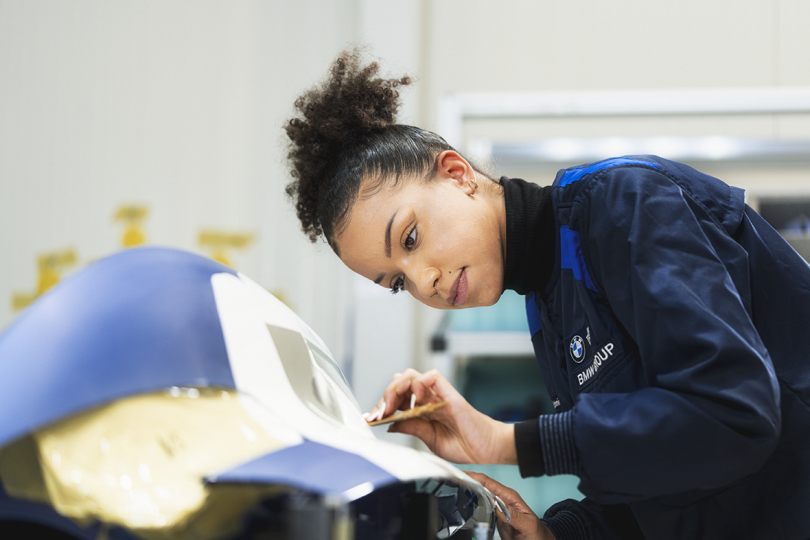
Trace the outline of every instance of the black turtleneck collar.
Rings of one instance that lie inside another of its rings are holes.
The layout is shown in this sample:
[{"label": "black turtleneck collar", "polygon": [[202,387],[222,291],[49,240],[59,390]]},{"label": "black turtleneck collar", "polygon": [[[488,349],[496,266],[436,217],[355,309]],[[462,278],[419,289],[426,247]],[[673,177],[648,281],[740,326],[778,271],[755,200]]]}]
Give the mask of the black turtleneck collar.
[{"label": "black turtleneck collar", "polygon": [[518,179],[511,179],[503,177],[506,218],[506,259],[504,275],[504,287],[513,290],[523,295],[545,288],[553,272],[556,254],[556,243],[555,223],[551,199],[551,186],[543,187]]}]

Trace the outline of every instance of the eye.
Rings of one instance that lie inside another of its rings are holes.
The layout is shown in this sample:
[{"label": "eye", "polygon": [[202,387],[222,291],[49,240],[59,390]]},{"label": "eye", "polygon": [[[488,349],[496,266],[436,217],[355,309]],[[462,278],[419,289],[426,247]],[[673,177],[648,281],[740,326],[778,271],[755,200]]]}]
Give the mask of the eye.
[{"label": "eye", "polygon": [[400,292],[404,289],[404,276],[400,275],[393,283],[391,288],[391,292],[392,294],[396,294]]},{"label": "eye", "polygon": [[411,250],[415,244],[417,240],[417,233],[415,224],[410,231],[404,242],[404,246],[407,250]]}]

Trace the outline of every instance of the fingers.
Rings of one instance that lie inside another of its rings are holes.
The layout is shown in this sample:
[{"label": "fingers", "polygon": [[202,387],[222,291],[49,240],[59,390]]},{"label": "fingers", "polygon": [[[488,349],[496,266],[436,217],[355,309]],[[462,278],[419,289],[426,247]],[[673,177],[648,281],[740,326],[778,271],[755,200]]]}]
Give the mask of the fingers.
[{"label": "fingers", "polygon": [[370,423],[379,420],[383,418],[383,415],[386,408],[386,404],[384,400],[381,400],[371,411],[362,415],[363,419]]},{"label": "fingers", "polygon": [[499,488],[508,489],[490,478],[484,474],[470,471],[464,471],[469,475],[483,485],[492,492],[496,500],[496,509],[502,514],[501,518],[508,523],[511,519],[511,511],[508,506],[493,489],[499,490]]},{"label": "fingers", "polygon": [[470,471],[463,471],[468,475],[479,482],[503,502],[507,507],[509,511],[509,516],[501,511],[500,507],[496,504],[496,518],[499,522],[499,530],[506,538],[511,538],[514,536],[510,534],[505,535],[501,528],[500,523],[509,524],[511,525],[512,519],[517,513],[516,509],[512,508],[501,496],[505,490],[510,489],[485,475],[481,473]]},{"label": "fingers", "polygon": [[381,409],[382,416],[376,419],[372,413],[371,421],[385,417],[402,407],[402,405],[410,398],[406,397],[410,394],[410,381],[419,373],[412,369],[408,369],[403,373],[395,373],[391,381],[385,389],[383,397],[372,412],[373,414],[377,409]]},{"label": "fingers", "polygon": [[384,418],[397,410],[405,410],[427,402],[437,402],[457,393],[450,383],[436,370],[432,370],[423,374],[411,368],[401,373],[396,373],[384,392],[384,396],[367,418],[368,422],[378,419],[379,409],[385,404],[380,418]]},{"label": "fingers", "polygon": [[[411,407],[409,408],[413,409],[416,405],[416,394],[411,393]],[[401,377],[403,373],[394,373],[394,376],[390,378],[392,382],[397,380],[397,377]]]},{"label": "fingers", "polygon": [[530,511],[528,506],[519,494],[513,489],[503,485],[488,477],[488,482],[492,487],[485,485],[491,492],[501,498],[509,507],[517,509],[520,512]]},{"label": "fingers", "polygon": [[434,369],[419,376],[416,381],[416,385],[421,385],[423,389],[423,396],[425,391],[429,392],[437,398],[433,401],[438,401],[450,398],[454,395],[460,395],[445,377],[437,370]]},{"label": "fingers", "polygon": [[484,474],[470,471],[464,471],[471,477],[479,482],[491,492],[505,503],[510,512],[510,520],[504,512],[496,511],[496,518],[503,523],[507,523],[514,529],[523,533],[540,529],[540,523],[539,519],[515,490],[503,485]]},{"label": "fingers", "polygon": [[503,485],[483,474],[475,472],[464,471],[471,477],[479,482],[507,505],[510,513],[511,519],[499,509],[495,512],[498,523],[498,529],[503,539],[554,539],[553,534],[526,504],[516,491]]},{"label": "fingers", "polygon": [[502,499],[507,503],[515,500],[515,498],[522,500],[516,491],[501,484],[493,479],[482,473],[471,471],[463,471],[468,475],[480,483],[491,492]]}]

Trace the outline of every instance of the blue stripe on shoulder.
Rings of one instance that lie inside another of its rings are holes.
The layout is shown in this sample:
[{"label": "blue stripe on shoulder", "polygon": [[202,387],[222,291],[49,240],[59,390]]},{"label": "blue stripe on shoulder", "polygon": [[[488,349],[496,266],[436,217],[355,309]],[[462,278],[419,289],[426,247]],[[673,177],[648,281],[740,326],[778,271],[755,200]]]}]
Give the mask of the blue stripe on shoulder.
[{"label": "blue stripe on shoulder", "polygon": [[527,315],[530,331],[530,335],[533,336],[540,331],[542,327],[539,310],[535,301],[535,293],[533,292],[526,296],[526,307]]},{"label": "blue stripe on shoulder", "polygon": [[583,282],[587,288],[596,292],[597,290],[591,279],[587,270],[582,252],[579,233],[572,231],[565,225],[560,228],[560,236],[561,242],[560,246],[561,262],[561,269],[572,269],[575,279]]},{"label": "blue stripe on shoulder", "polygon": [[649,162],[628,158],[614,158],[592,164],[586,167],[572,169],[565,172],[561,178],[558,185],[560,187],[564,187],[578,180],[584,176],[605,169],[621,165],[633,164],[646,165],[655,168],[659,168],[656,164]]}]

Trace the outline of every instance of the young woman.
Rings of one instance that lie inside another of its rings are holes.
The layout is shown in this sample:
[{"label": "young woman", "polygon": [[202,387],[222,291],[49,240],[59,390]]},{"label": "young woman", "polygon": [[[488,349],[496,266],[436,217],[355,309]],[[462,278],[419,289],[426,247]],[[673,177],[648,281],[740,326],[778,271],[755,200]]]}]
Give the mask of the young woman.
[{"label": "young woman", "polygon": [[437,454],[453,462],[517,464],[523,476],[576,474],[585,500],[559,502],[538,519],[513,491],[481,475],[475,476],[511,506],[513,520],[498,522],[503,538],[712,538],[810,538],[810,346],[806,331],[810,316],[810,268],[769,225],[743,203],[743,192],[683,165],[652,156],[617,158],[560,171],[552,186],[542,187],[515,179],[492,180],[432,132],[393,123],[398,104],[397,87],[410,79],[380,79],[377,64],[363,66],[357,52],[345,52],[336,60],[326,83],[302,95],[295,104],[300,115],[287,124],[293,180],[288,187],[304,230],[313,242],[322,236],[350,269],[395,293],[406,291],[429,306],[446,310],[494,304],[507,287],[525,295],[533,345],[557,413],[515,425],[502,424],[478,412],[437,372],[396,374],[372,416],[383,417],[417,403],[446,400],[450,403],[428,417],[394,424],[392,430],[417,436]]}]

